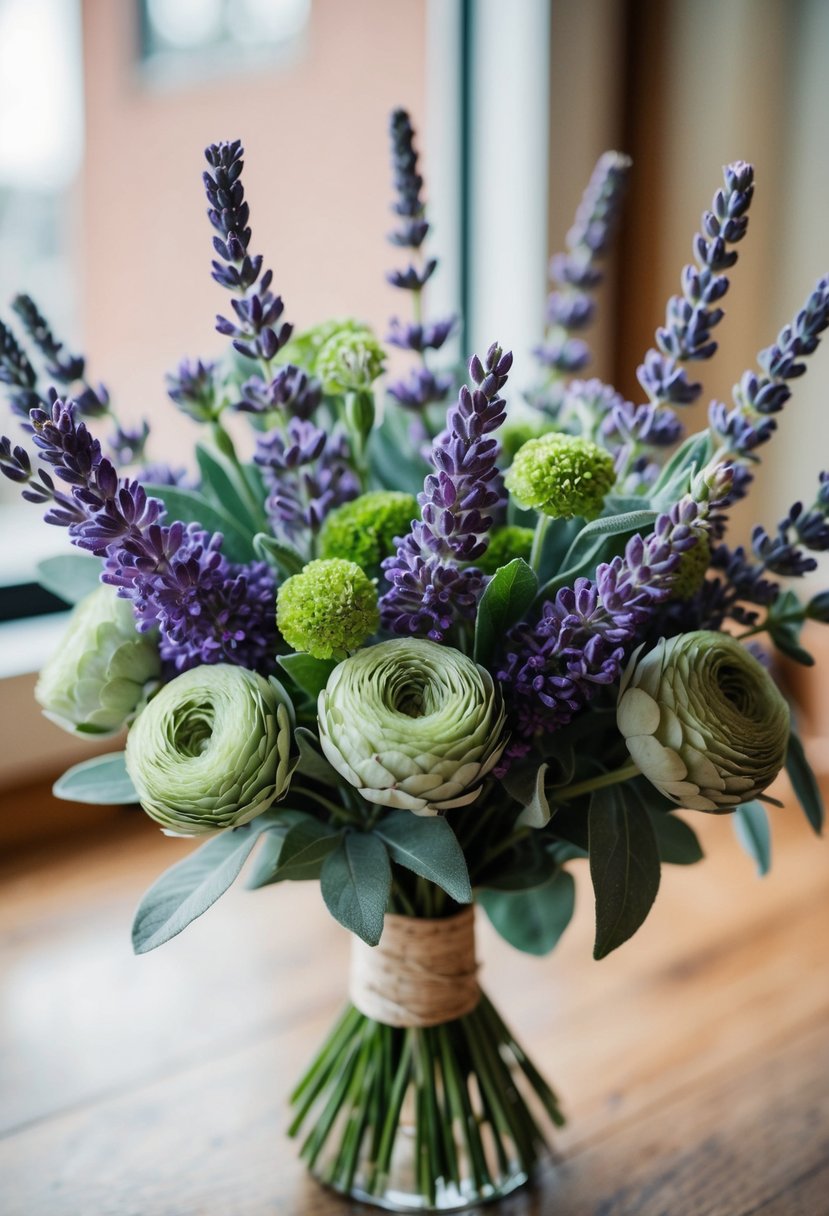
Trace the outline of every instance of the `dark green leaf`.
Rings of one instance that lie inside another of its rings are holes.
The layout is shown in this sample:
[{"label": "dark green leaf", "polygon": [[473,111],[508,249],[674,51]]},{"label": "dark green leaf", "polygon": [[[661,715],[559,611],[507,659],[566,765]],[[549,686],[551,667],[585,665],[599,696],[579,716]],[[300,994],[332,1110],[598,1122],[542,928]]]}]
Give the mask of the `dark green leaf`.
[{"label": "dark green leaf", "polygon": [[805,755],[802,743],[793,726],[789,738],[786,760],[786,769],[796,796],[810,824],[817,835],[821,835],[824,821],[824,809],[822,796],[817,780]]},{"label": "dark green leaf", "polygon": [[379,942],[391,885],[391,867],[387,850],[383,842],[374,834],[349,832],[339,842],[336,848],[325,859],[321,873],[321,890],[323,898],[332,916],[347,929],[372,946]]},{"label": "dark green leaf", "polygon": [[221,532],[223,536],[222,552],[232,561],[243,563],[254,560],[256,555],[253,548],[251,537],[225,510],[210,503],[199,493],[179,487],[151,484],[146,484],[145,488],[148,494],[163,501],[167,512],[168,521],[196,522],[209,532]]},{"label": "dark green leaf", "polygon": [[292,822],[283,837],[269,832],[266,844],[270,844],[265,857],[258,855],[255,872],[249,881],[248,886],[257,887],[280,881],[301,881],[319,878],[325,857],[336,847],[342,833],[336,829],[308,814],[295,813]]},{"label": "dark green leaf", "polygon": [[659,887],[660,869],[658,845],[650,817],[639,801],[621,786],[609,786],[592,793],[589,814],[589,847],[590,869],[596,904],[596,934],[594,958],[602,958],[631,937],[644,921],[655,899]]},{"label": "dark green leaf", "polygon": [[736,806],[733,820],[735,832],[738,840],[745,851],[756,863],[758,873],[761,877],[768,873],[771,865],[771,833],[767,814],[764,807],[756,800]]},{"label": "dark green leaf", "polygon": [[255,510],[249,496],[247,484],[240,486],[240,475],[229,460],[222,456],[210,451],[201,444],[196,444],[196,455],[202,481],[201,493],[213,506],[228,513],[251,535],[260,531],[268,523],[262,508]]},{"label": "dark green leaf", "polygon": [[775,626],[770,625],[768,632],[776,648],[787,657],[800,664],[809,667],[814,666],[815,662],[814,657],[793,638],[791,629],[783,625]]},{"label": "dark green leaf", "polygon": [[395,810],[385,817],[374,827],[374,832],[386,845],[393,861],[436,884],[458,903],[467,904],[473,900],[465,856],[450,825],[443,817],[418,817],[407,811]]},{"label": "dark green leaf", "polygon": [[537,589],[537,580],[533,571],[523,559],[516,558],[497,571],[488,584],[478,606],[475,633],[474,656],[477,663],[485,664],[510,626],[521,618],[534,599]]},{"label": "dark green leaf", "polygon": [[477,885],[482,889],[504,891],[523,890],[542,885],[549,880],[553,867],[551,863],[552,855],[546,842],[534,832],[532,835],[519,840],[508,850],[498,855],[483,872]]},{"label": "dark green leaf", "polygon": [[150,951],[174,937],[208,909],[233,883],[263,830],[276,823],[278,813],[267,812],[247,825],[220,833],[163,874],[144,895],[139,905],[133,925],[132,936],[134,951],[139,954]]},{"label": "dark green leaf", "polygon": [[679,865],[690,865],[701,861],[704,856],[699,840],[692,828],[675,814],[656,810],[649,812],[656,837],[660,860],[664,863]]},{"label": "dark green leaf", "polygon": [[129,805],[138,803],[138,797],[125,766],[124,751],[92,758],[73,766],[56,781],[53,787],[53,795],[60,799],[94,805]]},{"label": "dark green leaf", "polygon": [[319,694],[326,685],[331,674],[337,665],[337,661],[333,659],[318,659],[307,653],[293,653],[277,657],[277,662],[300,690],[316,703]]},{"label": "dark green leaf", "polygon": [[254,535],[252,543],[255,553],[259,559],[267,562],[285,576],[289,577],[301,571],[306,563],[304,558],[294,547],[263,532],[258,532]]},{"label": "dark green leaf", "polygon": [[527,890],[517,891],[501,891],[483,890],[478,893],[478,899],[498,933],[512,946],[524,952],[539,956],[549,953],[555,946],[572,918],[575,901],[575,882],[566,870],[559,870],[545,883]]},{"label": "dark green leaf", "polygon": [[38,579],[43,587],[68,603],[74,605],[101,585],[100,577],[102,570],[102,563],[99,559],[78,554],[66,554],[45,559],[37,564]]}]

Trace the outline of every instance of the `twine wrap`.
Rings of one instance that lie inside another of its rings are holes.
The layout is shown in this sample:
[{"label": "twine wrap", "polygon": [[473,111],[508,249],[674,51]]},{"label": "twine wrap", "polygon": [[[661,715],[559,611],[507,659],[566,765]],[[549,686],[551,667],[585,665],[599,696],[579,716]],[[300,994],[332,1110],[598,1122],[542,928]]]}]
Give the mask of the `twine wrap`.
[{"label": "twine wrap", "polygon": [[360,1012],[377,1021],[395,1027],[431,1027],[457,1019],[474,1009],[480,998],[475,953],[474,908],[470,905],[452,917],[431,919],[394,915],[386,915],[381,941],[377,947],[370,947],[357,938],[352,943],[350,989],[351,1001]]}]

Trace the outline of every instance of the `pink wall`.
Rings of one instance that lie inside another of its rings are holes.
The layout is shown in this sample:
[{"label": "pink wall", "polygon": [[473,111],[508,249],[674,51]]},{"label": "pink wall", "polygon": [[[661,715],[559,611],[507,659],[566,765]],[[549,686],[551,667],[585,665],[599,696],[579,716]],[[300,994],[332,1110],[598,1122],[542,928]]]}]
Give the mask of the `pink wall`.
[{"label": "pink wall", "polygon": [[[276,290],[284,295],[287,317],[301,327],[335,314],[356,314],[382,329],[394,303],[383,278],[392,254],[383,239],[390,225],[387,115],[393,105],[404,104],[423,122],[425,115],[425,0],[314,0],[308,41],[296,61],[203,80],[173,88],[144,82],[137,62],[133,4],[84,0],[87,151],[83,177],[81,262],[83,329],[94,372],[110,384],[123,414],[145,414],[162,427],[165,439],[190,433],[191,423],[178,420],[163,391],[163,374],[183,356],[209,355],[224,349],[212,326],[215,312],[228,306],[228,296],[209,278],[210,235],[201,183],[204,144],[222,138],[242,138],[246,148],[245,185],[252,212],[253,246],[274,269]],[[175,453],[154,450],[155,459],[175,459]]]}]

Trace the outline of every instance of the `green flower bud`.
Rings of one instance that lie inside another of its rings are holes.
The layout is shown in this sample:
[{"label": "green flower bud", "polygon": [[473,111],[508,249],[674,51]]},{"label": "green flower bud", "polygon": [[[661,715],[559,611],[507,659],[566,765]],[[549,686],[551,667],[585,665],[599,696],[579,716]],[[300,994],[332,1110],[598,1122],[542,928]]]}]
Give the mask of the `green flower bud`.
[{"label": "green flower bud", "polygon": [[588,439],[559,432],[551,432],[528,441],[520,448],[505,478],[507,488],[521,507],[536,509],[552,518],[569,518],[580,516],[590,520],[601,512],[605,496],[615,484],[614,462],[610,454]]},{"label": "green flower bud", "polygon": [[321,746],[331,765],[370,802],[429,815],[471,803],[478,797],[484,778],[496,764],[506,744],[502,699],[489,673],[452,648],[419,638],[390,640],[360,651],[337,666],[319,697],[318,712]]},{"label": "green flower bud", "polygon": [[777,776],[785,760],[790,728],[788,706],[767,671],[740,643],[725,633],[700,631],[661,640],[651,652],[635,651],[624,674],[617,707],[617,722],[631,756],[643,774],[662,794],[683,808],[724,813],[760,794]]},{"label": "green flower bud", "polygon": [[325,394],[338,394],[364,391],[370,388],[373,381],[383,373],[385,362],[385,352],[371,331],[367,328],[360,330],[340,330],[328,339],[317,354],[314,371],[316,376],[321,380]]},{"label": "green flower bud", "polygon": [[414,496],[402,492],[381,490],[365,494],[334,509],[326,518],[320,534],[320,550],[323,558],[342,558],[354,562],[370,573],[376,573],[382,560],[395,551],[394,539],[408,533],[412,520],[419,518],[419,506]]},{"label": "green flower bud", "polygon": [[117,595],[113,587],[102,585],[79,602],[72,612],[67,629],[57,651],[42,668],[34,695],[48,718],[71,733],[104,735],[116,733],[128,722],[160,674],[161,664],[154,634],[137,632],[130,602]]},{"label": "green flower bud", "polygon": [[162,688],[138,716],[128,735],[126,749],[126,766],[144,811],[173,835],[199,835],[248,823],[286,793],[294,766],[291,758],[292,712],[290,700],[280,684],[241,667],[219,664],[201,666],[184,672]]},{"label": "green flower bud", "polygon": [[277,626],[284,639],[292,649],[309,653],[316,658],[327,659],[356,649],[379,628],[379,615],[376,586],[355,562],[337,558],[313,560],[299,573],[291,577],[279,588],[277,603]]},{"label": "green flower bud", "polygon": [[486,553],[475,561],[475,565],[488,574],[493,574],[500,568],[516,558],[520,558],[529,561],[534,536],[533,529],[509,525],[494,530],[490,536]]},{"label": "green flower bud", "polygon": [[710,562],[711,552],[707,529],[703,528],[695,528],[697,543],[682,553],[671,583],[671,593],[673,598],[683,601],[690,600],[702,585]]},{"label": "green flower bud", "polygon": [[362,333],[371,332],[366,324],[353,318],[330,319],[293,336],[286,345],[282,347],[277,357],[279,364],[291,363],[315,375],[317,357],[323,346],[334,336],[343,333]]}]

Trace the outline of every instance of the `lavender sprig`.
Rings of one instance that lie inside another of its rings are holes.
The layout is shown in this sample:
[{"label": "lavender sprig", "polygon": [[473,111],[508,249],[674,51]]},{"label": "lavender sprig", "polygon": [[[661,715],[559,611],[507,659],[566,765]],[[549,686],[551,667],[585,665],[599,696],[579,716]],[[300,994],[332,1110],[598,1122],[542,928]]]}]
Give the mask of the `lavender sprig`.
[{"label": "lavender sprig", "polygon": [[715,352],[718,344],[711,337],[711,332],[725,314],[718,304],[728,290],[729,280],[723,272],[733,266],[737,259],[737,252],[730,248],[745,236],[748,223],[747,212],[753,196],[754,171],[751,165],[738,161],[723,168],[725,188],[716,191],[711,208],[703,213],[700,232],[695,235],[693,247],[697,265],[685,265],[681,280],[682,295],[671,296],[667,307],[665,324],[656,330],[656,349],[649,350],[637,371],[637,378],[653,404],[688,405],[697,400],[702,390],[702,384],[689,381],[686,370],[679,365],[685,361],[709,359]]},{"label": "lavender sprig", "polygon": [[80,414],[85,417],[99,417],[111,412],[109,393],[103,385],[94,386],[85,378],[86,360],[82,355],[74,355],[67,351],[64,343],[57,339],[47,321],[31,297],[21,293],[12,301],[12,308],[18,317],[27,335],[44,360],[44,369],[50,381],[61,389],[72,391],[72,398]]},{"label": "lavender sprig", "polygon": [[311,376],[303,369],[292,364],[287,364],[278,368],[272,379],[267,382],[260,377],[252,377],[242,385],[241,398],[235,405],[236,410],[259,416],[275,415],[284,421],[294,418],[306,421],[313,416],[322,399],[322,386],[319,380]]},{"label": "lavender sprig", "polygon": [[220,285],[238,293],[240,298],[232,300],[235,321],[218,315],[216,325],[219,332],[231,338],[235,349],[248,358],[261,360],[267,367],[290,337],[293,326],[281,320],[284,308],[282,299],[271,291],[272,270],[262,272],[263,256],[250,254],[249,210],[241,180],[243,150],[240,140],[211,144],[204,153],[213,173],[204,172],[203,179],[209,205],[208,216],[217,234],[212,241],[219,259],[212,262],[212,276]]},{"label": "lavender sprig", "polygon": [[563,383],[571,376],[584,370],[590,362],[590,351],[586,342],[578,336],[591,324],[595,314],[594,293],[605,277],[601,265],[618,221],[631,162],[630,158],[617,152],[606,152],[599,158],[581,200],[572,226],[565,237],[565,252],[554,255],[550,263],[550,277],[555,286],[548,298],[546,316],[548,326],[544,342],[535,348],[533,353],[547,373],[544,386],[532,396],[533,402],[555,416],[561,404]]},{"label": "lavender sprig", "polygon": [[430,228],[422,195],[423,179],[419,171],[414,129],[407,111],[398,108],[391,114],[390,127],[394,184],[397,197],[391,208],[397,218],[397,225],[387,238],[395,247],[411,249],[414,259],[405,268],[389,272],[386,277],[392,286],[411,293],[413,321],[405,322],[396,317],[391,319],[387,340],[396,347],[414,352],[420,356],[419,365],[404,377],[389,386],[389,393],[403,408],[422,413],[428,406],[444,401],[451,387],[452,376],[433,374],[427,364],[427,352],[441,350],[454,328],[457,320],[453,317],[426,324],[422,317],[422,291],[438,265],[435,258],[423,258],[422,249]]},{"label": "lavender sprig", "polygon": [[314,557],[315,539],[329,510],[360,495],[360,482],[351,465],[349,447],[345,436],[340,431],[330,435],[306,419],[292,418],[284,429],[279,427],[258,440],[254,460],[262,469],[269,494],[265,505],[275,534],[294,544],[300,543],[304,534],[310,534],[309,557]]},{"label": "lavender sprig", "polygon": [[41,406],[44,402],[37,390],[37,375],[28,357],[9,327],[0,320],[0,382],[7,386],[10,405],[16,415],[27,422],[30,410]]},{"label": "lavender sprig", "polygon": [[560,589],[553,600],[544,601],[538,621],[519,623],[510,631],[497,677],[501,681],[517,735],[526,740],[539,733],[549,733],[565,726],[592,698],[599,687],[617,682],[630,644],[637,639],[659,605],[667,601],[682,555],[699,542],[702,507],[688,496],[656,520],[653,533],[644,538],[637,534],[627,542],[624,554],[598,566],[594,581],[579,577],[573,586]]},{"label": "lavender sprig", "polygon": [[38,408],[31,412],[34,444],[57,477],[71,487],[68,494],[58,491],[51,475],[41,468],[34,474],[28,454],[5,438],[0,441],[0,471],[19,484],[25,484],[24,498],[50,504],[45,520],[66,528],[75,545],[104,559],[103,581],[119,588],[121,594],[132,601],[139,630],[159,627],[161,655],[179,670],[207,662],[229,662],[265,671],[273,666],[277,639],[274,620],[275,583],[265,564],[231,565],[221,552],[222,536],[205,532],[198,524],[163,523],[164,505],[159,499],[149,497],[137,481],[120,478],[72,404],[56,400],[48,413]]},{"label": "lavender sprig", "polygon": [[512,364],[512,354],[494,343],[483,362],[473,355],[468,369],[475,388],[461,387],[457,403],[448,411],[446,429],[432,444],[430,460],[436,472],[426,477],[419,499],[422,519],[413,523],[410,533],[397,541],[397,553],[381,564],[391,587],[380,599],[381,618],[386,628],[396,633],[422,635],[441,642],[455,623],[473,619],[477,603],[486,583],[481,570],[461,563],[473,562],[486,551],[489,531],[505,495],[496,462],[500,446],[492,434],[505,419],[505,404],[500,394]]}]

